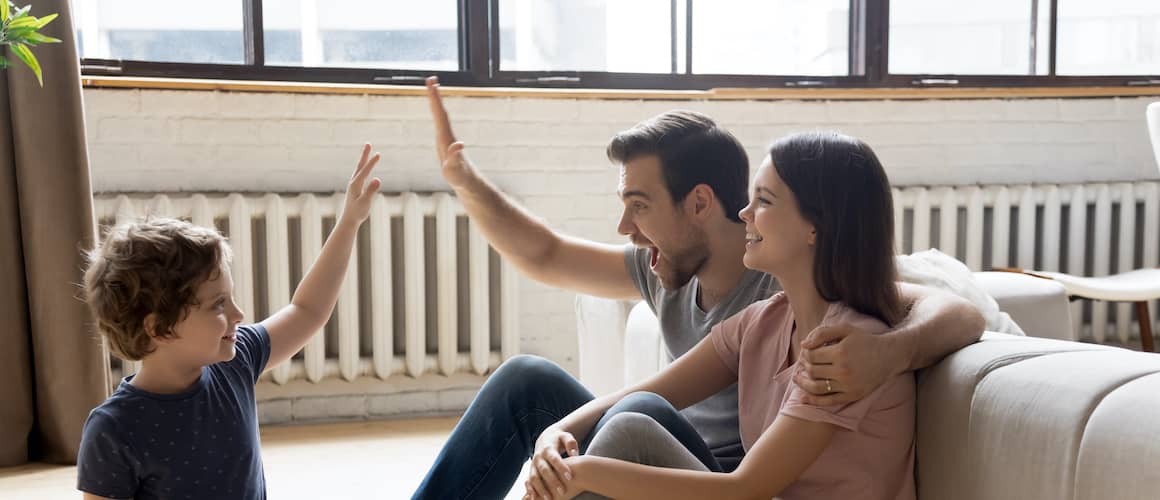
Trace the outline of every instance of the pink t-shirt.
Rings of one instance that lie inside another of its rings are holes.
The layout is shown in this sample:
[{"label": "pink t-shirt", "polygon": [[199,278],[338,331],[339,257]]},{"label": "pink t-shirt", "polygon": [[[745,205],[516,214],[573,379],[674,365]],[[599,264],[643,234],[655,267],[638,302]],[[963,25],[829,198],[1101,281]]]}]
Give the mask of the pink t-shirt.
[{"label": "pink t-shirt", "polygon": [[[792,308],[783,292],[768,299],[757,302],[714,327],[710,334],[715,349],[722,360],[738,377],[740,436],[747,452],[780,413],[807,420],[831,423],[839,428],[829,445],[812,465],[777,497],[782,500],[821,499],[914,500],[916,496],[914,480],[915,386],[914,375],[908,372],[891,379],[863,399],[849,404],[823,407],[803,403],[804,391],[791,381],[800,368],[798,364],[789,365],[790,342],[794,323]],[[821,326],[847,323],[876,335],[889,329],[883,322],[838,303],[830,303]]]}]

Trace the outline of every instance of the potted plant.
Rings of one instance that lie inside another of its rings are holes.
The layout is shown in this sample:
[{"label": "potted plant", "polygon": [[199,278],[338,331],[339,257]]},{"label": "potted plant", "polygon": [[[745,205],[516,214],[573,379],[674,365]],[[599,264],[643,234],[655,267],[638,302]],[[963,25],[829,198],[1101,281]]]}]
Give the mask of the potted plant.
[{"label": "potted plant", "polygon": [[[43,86],[41,67],[29,48],[46,43],[59,43],[61,40],[44,35],[38,31],[56,18],[57,14],[51,14],[44,17],[38,18],[29,14],[31,5],[18,8],[9,0],[0,0],[0,42],[0,46],[7,46],[8,52],[14,55],[34,72],[41,86]],[[11,63],[7,57],[0,57],[0,69],[7,68]]]}]

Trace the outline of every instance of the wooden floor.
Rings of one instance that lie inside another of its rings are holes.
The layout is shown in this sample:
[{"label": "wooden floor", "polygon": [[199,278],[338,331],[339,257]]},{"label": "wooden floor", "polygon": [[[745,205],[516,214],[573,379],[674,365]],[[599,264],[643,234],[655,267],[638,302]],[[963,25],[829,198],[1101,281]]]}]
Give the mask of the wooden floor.
[{"label": "wooden floor", "polygon": [[[268,426],[261,429],[264,461],[269,499],[291,499],[405,499],[410,497],[456,422],[456,418],[434,418],[430,419],[293,426]],[[75,467],[31,464],[15,468],[0,469],[0,498],[27,500],[81,498],[75,487]],[[522,495],[522,486],[508,496],[518,500]],[[516,484],[523,484],[523,476]]]}]

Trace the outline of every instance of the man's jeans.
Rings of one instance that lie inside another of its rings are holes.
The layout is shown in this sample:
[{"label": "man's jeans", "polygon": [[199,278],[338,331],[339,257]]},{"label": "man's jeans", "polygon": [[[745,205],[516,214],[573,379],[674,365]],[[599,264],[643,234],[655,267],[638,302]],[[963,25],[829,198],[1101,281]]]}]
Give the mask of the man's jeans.
[{"label": "man's jeans", "polygon": [[[593,399],[593,395],[568,373],[550,361],[532,356],[522,355],[508,359],[486,382],[457,425],[415,494],[412,500],[501,499],[510,491],[524,464],[531,456],[537,439],[544,429]],[[707,446],[688,422],[660,398],[631,395],[613,406],[581,444],[581,452],[585,450],[589,441],[613,415],[624,411],[646,414],[662,424],[711,470],[721,470]]]}]

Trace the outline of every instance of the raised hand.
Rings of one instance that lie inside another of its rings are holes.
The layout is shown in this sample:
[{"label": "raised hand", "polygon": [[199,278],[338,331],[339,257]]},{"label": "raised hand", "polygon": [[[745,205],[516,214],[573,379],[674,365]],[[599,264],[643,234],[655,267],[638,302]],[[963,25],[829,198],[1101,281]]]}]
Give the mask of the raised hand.
[{"label": "raised hand", "polygon": [[429,106],[434,123],[436,136],[435,144],[437,153],[441,166],[441,172],[446,181],[454,188],[465,183],[472,173],[473,168],[470,162],[463,153],[464,145],[456,140],[448,115],[443,103],[439,88],[438,77],[432,76],[426,80],[427,93]]},{"label": "raised hand", "polygon": [[374,195],[378,192],[382,182],[378,177],[367,180],[374,167],[380,159],[380,154],[376,153],[371,157],[371,144],[367,143],[363,148],[360,160],[347,186],[344,208],[340,216],[340,220],[347,220],[356,224],[360,224],[368,218]]}]

